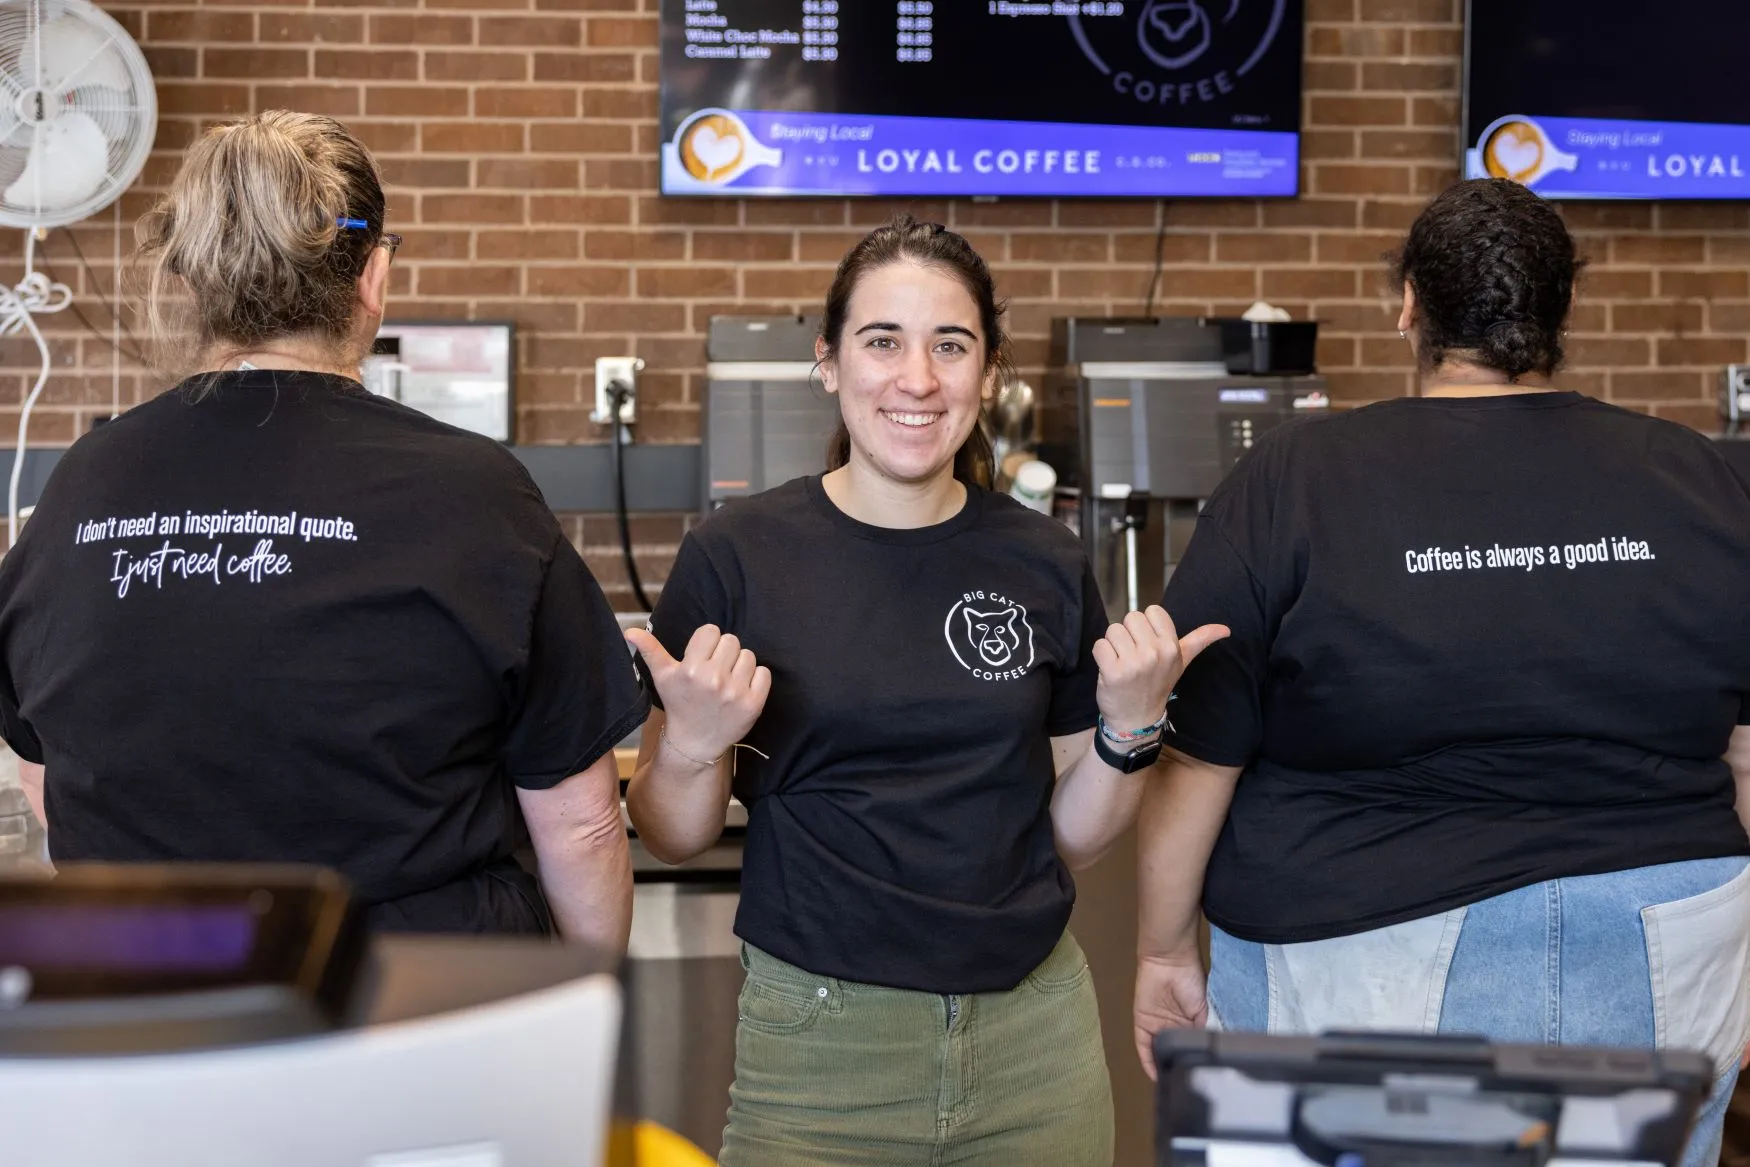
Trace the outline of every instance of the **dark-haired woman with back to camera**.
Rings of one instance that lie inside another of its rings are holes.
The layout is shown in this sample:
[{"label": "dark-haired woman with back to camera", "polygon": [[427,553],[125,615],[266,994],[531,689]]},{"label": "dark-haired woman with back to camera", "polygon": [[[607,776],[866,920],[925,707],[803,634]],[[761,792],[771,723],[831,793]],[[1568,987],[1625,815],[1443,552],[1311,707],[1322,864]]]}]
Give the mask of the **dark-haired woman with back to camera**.
[{"label": "dark-haired woman with back to camera", "polygon": [[[611,610],[526,472],[501,445],[368,393],[356,378],[381,322],[397,236],[385,230],[385,199],[374,160],[346,127],[326,117],[272,111],[211,130],[192,146],[169,192],[140,226],[154,340],[188,379],[79,440],[61,459],[19,541],[0,565],[0,731],[16,753],[55,860],[293,862],[331,866],[346,877],[378,930],[560,933],[611,950],[627,943],[632,877],[612,751],[648,708]],[[532,840],[540,883],[515,856]]]},{"label": "dark-haired woman with back to camera", "polygon": [[[1188,669],[1177,691],[1166,775],[1145,796],[1141,833],[1142,942],[1135,1016],[1141,1050],[1161,1027],[1213,1024],[1236,1030],[1303,1033],[1349,1028],[1478,1034],[1505,1041],[1705,1050],[1719,1075],[1684,1162],[1695,1167],[1717,1159],[1722,1115],[1750,1028],[1750,607],[1720,601],[1750,585],[1750,494],[1702,435],[1563,390],[1558,375],[1578,266],[1573,240],[1552,206],[1503,179],[1460,183],[1433,201],[1412,226],[1397,266],[1402,331],[1420,370],[1421,394],[1282,429],[1267,437],[1211,498],[1163,602],[1178,621],[1222,620],[1233,632]],[[1199,903],[1212,926],[1212,966],[1206,983],[1196,947]]]},{"label": "dark-haired woman with back to camera", "polygon": [[1005,367],[1007,348],[991,275],[965,239],[941,227],[902,219],[871,232],[844,257],[829,293],[817,353],[825,388],[838,397],[843,422],[826,472],[724,507],[685,539],[647,631],[631,632],[659,697],[627,797],[632,820],[653,855],[678,863],[717,840],[732,790],[750,814],[737,931],[744,941],[736,1074],[721,1161],[727,1167],[935,1164],[1108,1167],[1114,1151],[1111,1095],[1090,974],[1067,924],[1075,891],[1068,871],[1091,863],[1132,818],[1181,665],[1224,631],[1202,627],[1181,640],[1158,606],[1111,626],[1079,543],[1063,525],[989,489],[990,455],[979,413]]}]

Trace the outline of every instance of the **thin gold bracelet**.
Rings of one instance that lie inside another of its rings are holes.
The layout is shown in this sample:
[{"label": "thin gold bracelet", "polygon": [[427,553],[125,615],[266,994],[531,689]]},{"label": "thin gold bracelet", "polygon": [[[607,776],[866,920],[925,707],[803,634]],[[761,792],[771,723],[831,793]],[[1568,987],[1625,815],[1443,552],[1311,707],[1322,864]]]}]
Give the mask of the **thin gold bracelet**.
[{"label": "thin gold bracelet", "polygon": [[667,737],[666,724],[660,732],[660,741],[684,759],[700,767],[713,767],[728,754],[730,750],[726,750],[716,758],[711,760],[698,759],[674,746],[672,740]]}]

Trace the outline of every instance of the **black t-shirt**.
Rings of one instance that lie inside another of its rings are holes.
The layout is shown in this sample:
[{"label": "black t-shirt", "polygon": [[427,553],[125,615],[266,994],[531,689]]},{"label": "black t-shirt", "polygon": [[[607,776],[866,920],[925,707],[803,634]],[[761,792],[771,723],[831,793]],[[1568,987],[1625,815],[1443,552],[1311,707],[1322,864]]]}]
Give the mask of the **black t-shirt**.
[{"label": "black t-shirt", "polygon": [[1106,628],[1102,604],[1079,543],[1064,526],[1001,495],[970,487],[964,509],[946,522],[919,529],[889,530],[854,521],[830,502],[818,478],[805,478],[724,507],[687,536],[656,606],[652,630],[678,659],[696,628],[709,623],[736,635],[774,675],[770,698],[745,742],[769,757],[737,749],[734,791],[750,812],[737,931],[748,942],[818,974],[907,989],[951,993],[1012,989],[1047,956],[1067,925],[1075,888],[1055,849],[1049,806],[1055,780],[1050,739],[1090,728],[1097,718],[1093,645]]},{"label": "black t-shirt", "polygon": [[1174,747],[1211,763],[1246,767],[1208,869],[1203,903],[1211,921],[1243,938],[1282,943],[1328,938],[1424,916],[1548,879],[1750,852],[1723,753],[1735,724],[1750,720],[1750,607],[1735,601],[1750,582],[1750,494],[1704,437],[1570,392],[1471,399],[1402,399],[1286,428],[1269,436],[1212,496],[1163,602],[1181,629],[1220,620],[1234,632],[1188,668],[1173,705]]},{"label": "black t-shirt", "polygon": [[648,707],[608,604],[521,465],[499,444],[438,422],[333,375],[257,371],[217,375],[212,394],[193,402],[185,384],[85,436],[65,454],[0,573],[0,731],[22,758],[45,762],[51,852],[56,860],[316,862],[340,870],[382,926],[426,930],[536,930],[544,924],[545,905],[511,856],[527,837],[513,787],[547,788],[592,764],[641,721]]}]

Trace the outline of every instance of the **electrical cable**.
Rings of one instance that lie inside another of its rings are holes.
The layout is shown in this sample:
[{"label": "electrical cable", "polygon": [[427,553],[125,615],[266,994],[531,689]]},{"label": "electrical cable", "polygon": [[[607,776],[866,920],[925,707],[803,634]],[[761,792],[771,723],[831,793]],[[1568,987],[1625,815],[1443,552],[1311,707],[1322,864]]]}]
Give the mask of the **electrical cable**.
[{"label": "electrical cable", "polygon": [[[118,285],[116,298],[114,303],[105,292],[94,270],[86,258],[76,236],[69,227],[61,227],[61,232],[65,235],[99,302],[111,316],[113,329],[119,329],[129,342],[132,350],[119,348],[113,341],[112,346],[130,359],[144,366],[148,364],[144,356],[144,346],[128,325],[122,315],[119,290],[120,269],[119,264],[119,225],[116,240],[118,252],[118,265],[116,269]],[[75,305],[75,311],[81,320],[85,319]],[[93,326],[88,326],[103,339],[101,333]]]},{"label": "electrical cable", "polygon": [[652,612],[652,606],[645,591],[635,563],[627,502],[623,446],[630,442],[629,429],[621,419],[621,409],[630,388],[620,381],[613,381],[607,389],[613,418],[610,436],[611,457],[616,490],[616,509],[625,567],[633,595],[641,612]]},{"label": "electrical cable", "polygon": [[1167,225],[1167,202],[1161,199],[1157,204],[1159,221],[1154,250],[1153,269],[1145,300],[1143,317],[1151,317],[1164,268],[1164,241]]},{"label": "electrical cable", "polygon": [[19,510],[18,498],[28,443],[28,428],[30,416],[45,386],[52,367],[51,351],[33,316],[61,311],[72,303],[71,289],[34,270],[36,250],[36,233],[33,228],[26,233],[24,278],[14,287],[0,286],[0,337],[27,331],[35,343],[41,358],[39,375],[20,409],[17,441],[14,449],[8,489],[7,548],[16,543]]}]

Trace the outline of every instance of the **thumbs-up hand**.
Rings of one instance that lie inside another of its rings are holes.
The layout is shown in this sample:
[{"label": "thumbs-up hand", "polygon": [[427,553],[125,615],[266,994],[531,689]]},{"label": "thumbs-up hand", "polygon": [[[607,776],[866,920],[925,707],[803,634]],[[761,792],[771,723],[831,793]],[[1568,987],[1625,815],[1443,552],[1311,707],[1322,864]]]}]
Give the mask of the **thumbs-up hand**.
[{"label": "thumbs-up hand", "polygon": [[1096,695],[1098,707],[1107,724],[1119,730],[1129,730],[1151,724],[1161,717],[1171,693],[1186,668],[1205,648],[1231,634],[1226,625],[1203,625],[1180,638],[1168,613],[1157,604],[1142,612],[1132,612],[1108,629],[1106,636],[1094,644],[1093,655],[1099,671]]},{"label": "thumbs-up hand", "polygon": [[624,636],[640,654],[644,667],[662,700],[666,716],[665,735],[677,753],[700,764],[718,759],[745,735],[759,717],[771,688],[771,673],[732,635],[723,634],[716,625],[703,625],[693,634],[681,659],[677,661],[647,629],[628,629]]}]

